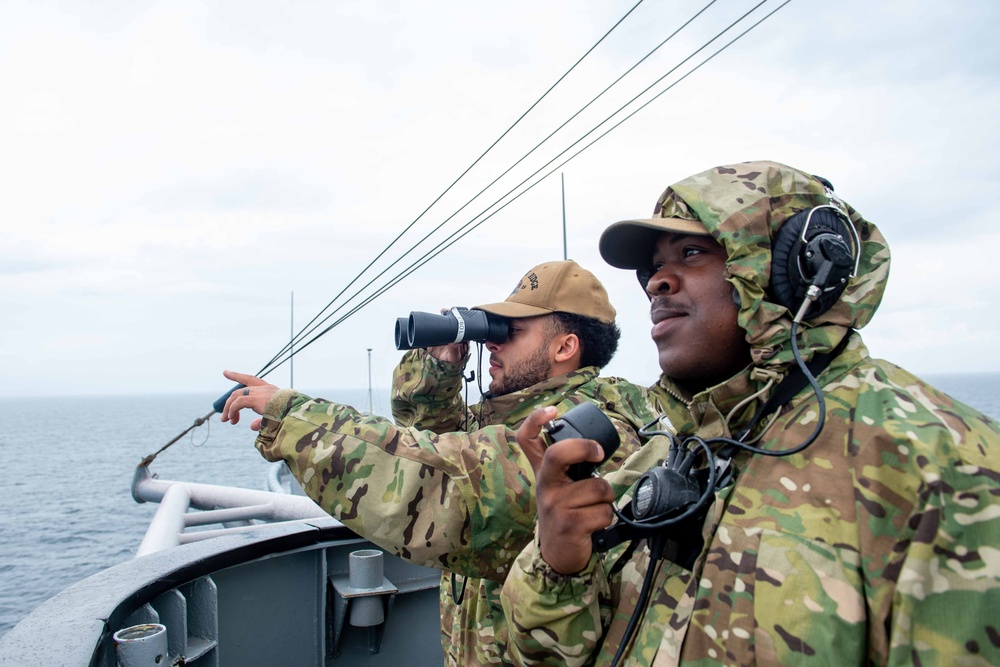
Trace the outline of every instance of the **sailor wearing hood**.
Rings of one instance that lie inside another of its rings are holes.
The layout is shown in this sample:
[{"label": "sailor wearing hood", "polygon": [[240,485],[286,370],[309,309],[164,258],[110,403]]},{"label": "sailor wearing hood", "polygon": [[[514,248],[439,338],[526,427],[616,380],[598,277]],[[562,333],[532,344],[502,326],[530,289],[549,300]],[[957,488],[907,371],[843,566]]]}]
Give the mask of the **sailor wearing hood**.
[{"label": "sailor wearing hood", "polygon": [[[598,455],[590,440],[566,440],[550,447],[536,476],[539,520],[534,543],[522,552],[504,586],[503,605],[510,623],[511,647],[521,664],[732,665],[1000,664],[1000,433],[998,423],[937,391],[906,371],[870,356],[857,331],[871,320],[882,296],[889,269],[889,247],[876,227],[838,197],[828,181],[771,161],[712,168],[669,187],[660,197],[652,219],[617,222],[602,235],[600,250],[610,265],[635,270],[651,302],[652,332],[663,374],[658,385],[664,416],[680,437],[656,437],[607,479],[568,480],[566,466]],[[652,450],[677,473],[646,473],[644,480],[693,480],[694,494],[681,504],[659,508],[642,480],[617,502],[618,519],[612,513],[614,475],[647,471]],[[797,353],[817,377],[814,389],[795,358]],[[677,462],[695,460],[690,474]]]}]

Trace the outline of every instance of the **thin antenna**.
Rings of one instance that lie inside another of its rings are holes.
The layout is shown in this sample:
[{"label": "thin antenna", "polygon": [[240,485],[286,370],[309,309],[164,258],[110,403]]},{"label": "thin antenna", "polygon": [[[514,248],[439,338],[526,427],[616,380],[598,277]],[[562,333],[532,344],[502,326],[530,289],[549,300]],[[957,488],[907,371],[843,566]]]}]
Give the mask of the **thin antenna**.
[{"label": "thin antenna", "polygon": [[372,386],[371,363],[371,356],[372,348],[367,348],[368,356],[368,393],[369,407],[368,414],[373,416],[373,401]]},{"label": "thin antenna", "polygon": [[564,260],[568,259],[567,237],[566,224],[566,215],[565,192],[565,186],[564,173],[561,172],[562,200],[562,211],[563,233]]},{"label": "thin antenna", "polygon": [[289,364],[290,380],[289,387],[294,388],[294,340],[295,336],[294,317],[294,291],[291,292],[290,311],[290,351]]}]

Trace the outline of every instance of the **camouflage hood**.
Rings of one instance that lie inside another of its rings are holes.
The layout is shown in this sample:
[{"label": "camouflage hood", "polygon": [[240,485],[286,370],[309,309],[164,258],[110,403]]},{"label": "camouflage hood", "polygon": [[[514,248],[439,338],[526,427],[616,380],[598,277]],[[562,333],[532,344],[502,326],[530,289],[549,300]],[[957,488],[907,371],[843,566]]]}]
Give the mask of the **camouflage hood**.
[{"label": "camouflage hood", "polygon": [[658,218],[678,218],[699,222],[727,251],[726,279],[736,288],[740,305],[738,321],[752,347],[753,365],[783,368],[794,362],[789,342],[793,313],[776,302],[768,293],[771,276],[773,239],[784,222],[798,212],[822,205],[833,205],[846,213],[857,231],[861,242],[861,254],[857,276],[851,279],[842,295],[828,311],[801,324],[798,340],[803,357],[808,361],[815,353],[829,351],[840,342],[851,328],[859,329],[869,322],[881,300],[889,269],[889,249],[878,229],[814,176],[779,163],[762,161],[717,167],[685,179],[669,187],[660,197],[654,215]]}]

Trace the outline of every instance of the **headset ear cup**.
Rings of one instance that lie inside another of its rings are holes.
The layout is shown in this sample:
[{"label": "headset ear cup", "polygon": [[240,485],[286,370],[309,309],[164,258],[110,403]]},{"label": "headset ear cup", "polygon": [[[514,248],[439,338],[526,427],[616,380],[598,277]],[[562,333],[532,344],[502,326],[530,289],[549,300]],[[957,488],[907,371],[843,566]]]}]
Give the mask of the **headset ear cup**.
[{"label": "headset ear cup", "polygon": [[[848,221],[828,207],[821,207],[812,211],[811,220],[809,210],[799,212],[787,220],[777,232],[772,245],[771,294],[775,301],[795,313],[801,305],[813,275],[803,276],[802,267],[810,265],[808,259],[803,254],[806,250],[802,241],[802,231],[808,220],[807,241],[812,250],[816,244],[812,241],[824,236],[830,241],[844,246],[837,248],[853,258],[850,246],[844,238]],[[831,275],[831,283],[818,286],[824,291],[807,311],[804,318],[813,319],[830,309],[836,302],[846,287],[849,269]]]},{"label": "headset ear cup", "polygon": [[794,313],[804,297],[808,285],[803,286],[803,281],[798,271],[797,260],[802,245],[800,240],[801,232],[807,218],[808,211],[802,211],[789,218],[781,227],[775,235],[772,246],[771,278],[770,290],[775,301]]}]

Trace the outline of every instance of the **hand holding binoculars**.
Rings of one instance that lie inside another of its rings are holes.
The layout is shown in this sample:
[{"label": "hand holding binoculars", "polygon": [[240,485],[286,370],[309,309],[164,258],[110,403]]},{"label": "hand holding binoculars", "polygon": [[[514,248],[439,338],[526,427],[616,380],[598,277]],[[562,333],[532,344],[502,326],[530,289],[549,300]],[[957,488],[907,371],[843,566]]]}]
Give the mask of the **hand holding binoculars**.
[{"label": "hand holding binoculars", "polygon": [[507,340],[509,330],[507,318],[482,311],[459,307],[455,307],[443,314],[436,314],[424,312],[411,312],[409,316],[397,318],[395,329],[395,342],[397,350],[420,348],[463,342],[485,342],[502,343]]}]

